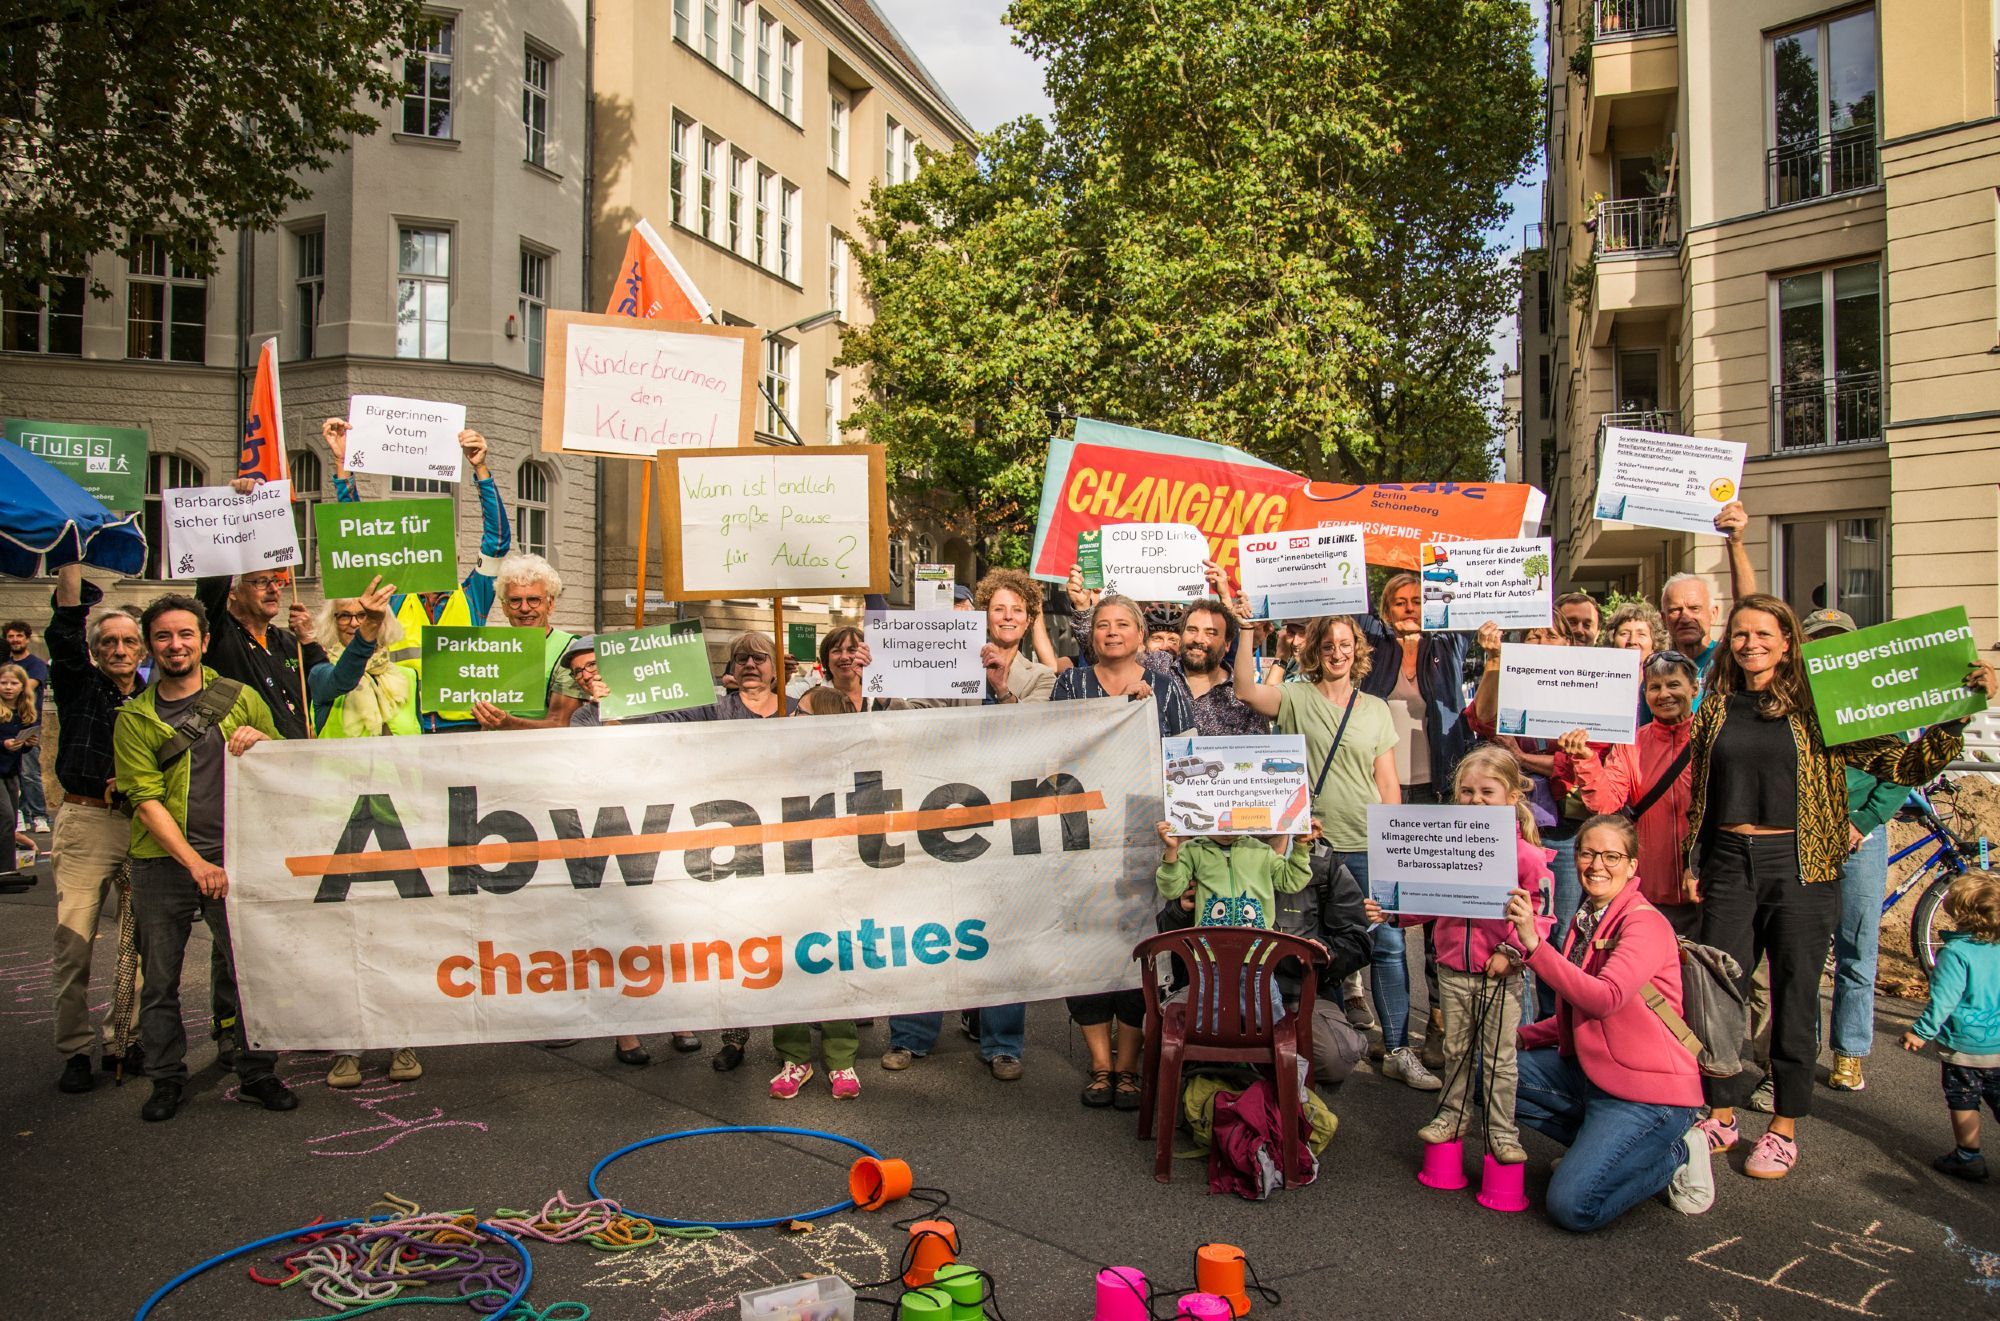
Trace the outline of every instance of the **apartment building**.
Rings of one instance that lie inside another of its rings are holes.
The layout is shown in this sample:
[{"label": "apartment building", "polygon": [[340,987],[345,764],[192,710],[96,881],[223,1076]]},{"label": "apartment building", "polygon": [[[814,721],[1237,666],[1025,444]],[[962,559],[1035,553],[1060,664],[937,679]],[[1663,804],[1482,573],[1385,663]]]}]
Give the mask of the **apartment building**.
[{"label": "apartment building", "polygon": [[1984,644],[2000,633],[2000,356],[1996,356],[2000,157],[1997,0],[1915,0],[1831,6],[1809,0],[1555,0],[1548,5],[1549,104],[1543,220],[1528,231],[1520,307],[1523,471],[1544,474],[1560,576],[1596,588],[1652,591],[1672,571],[1723,572],[1720,542],[1592,519],[1597,453],[1604,427],[1620,425],[1741,441],[1749,447],[1742,496],[1752,516],[1748,539],[1761,582],[1802,612],[1828,604],[1866,624],[1948,603],[1966,603]]},{"label": "apartment building", "polygon": [[[219,242],[216,273],[202,280],[144,240],[130,259],[100,255],[93,268],[114,294],[107,302],[86,298],[80,281],[52,291],[45,309],[0,309],[0,413],[46,420],[145,427],[151,436],[147,532],[154,551],[143,577],[116,584],[113,600],[149,600],[165,577],[157,495],[164,488],[225,483],[236,471],[244,391],[257,342],[278,337],[285,421],[307,592],[315,586],[312,505],[332,497],[332,468],[318,439],[321,418],[345,414],[350,395],[372,393],[461,402],[491,445],[490,465],[509,510],[516,547],[546,554],[566,580],[556,619],[574,630],[592,626],[596,594],[597,463],[539,452],[543,325],[549,309],[584,305],[588,84],[585,0],[506,0],[434,11],[435,27],[404,70],[414,88],[400,104],[380,109],[381,127],[308,181],[313,195],[290,209],[273,232]],[[364,478],[364,498],[424,493],[455,500],[462,565],[478,555],[479,504],[469,479],[462,485]],[[48,584],[0,582],[0,616],[46,617]]]},{"label": "apartment building", "polygon": [[[598,0],[595,6],[593,249],[591,303],[601,309],[632,225],[648,218],[724,322],[765,328],[757,435],[764,443],[817,445],[864,438],[840,431],[861,386],[851,371],[835,369],[841,325],[867,321],[853,254],[871,184],[913,179],[927,151],[947,152],[973,136],[970,126],[883,15],[865,0]],[[637,567],[641,467],[606,460],[601,550],[602,601],[608,618],[629,611]],[[945,559],[958,563],[962,581],[974,571],[972,548],[898,525],[891,539],[892,599],[908,600],[909,563]],[[712,627],[768,624],[767,608],[706,609]],[[801,600],[802,618],[825,622],[828,600]],[[657,519],[653,519],[653,564],[659,564]]]}]

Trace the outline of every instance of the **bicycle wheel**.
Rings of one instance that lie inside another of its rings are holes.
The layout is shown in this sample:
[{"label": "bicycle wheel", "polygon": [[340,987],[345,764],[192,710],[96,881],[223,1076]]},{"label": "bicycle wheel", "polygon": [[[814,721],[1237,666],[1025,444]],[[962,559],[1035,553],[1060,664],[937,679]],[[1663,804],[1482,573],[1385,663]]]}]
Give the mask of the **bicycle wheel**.
[{"label": "bicycle wheel", "polygon": [[1917,901],[1911,922],[1910,941],[1913,954],[1928,975],[1934,969],[1938,952],[1942,945],[1945,933],[1952,929],[1951,921],[1942,908],[1951,884],[1958,874],[1948,869],[1939,869]]}]

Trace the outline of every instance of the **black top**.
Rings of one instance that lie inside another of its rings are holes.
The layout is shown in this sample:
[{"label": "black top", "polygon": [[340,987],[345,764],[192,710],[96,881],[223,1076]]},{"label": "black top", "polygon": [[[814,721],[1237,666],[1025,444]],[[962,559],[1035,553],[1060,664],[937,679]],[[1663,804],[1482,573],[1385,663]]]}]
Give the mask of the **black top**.
[{"label": "black top", "polygon": [[274,625],[267,628],[262,643],[227,611],[227,598],[233,579],[228,576],[199,578],[196,593],[207,614],[210,637],[204,663],[223,677],[237,680],[263,699],[271,711],[276,730],[286,739],[308,738],[303,677],[317,665],[329,663],[323,648],[315,641],[304,645],[305,666],[301,671],[299,643],[288,630]]},{"label": "black top", "polygon": [[[204,858],[213,861],[223,856],[223,766],[225,743],[219,727],[211,724],[184,754],[189,760],[189,782],[183,833],[188,845]],[[160,721],[171,727],[178,727],[202,690],[198,688],[186,697],[170,700],[156,695],[155,708]]]},{"label": "black top", "polygon": [[1776,829],[1796,829],[1798,818],[1798,769],[1796,745],[1788,718],[1767,719],[1759,715],[1755,693],[1739,692],[1728,695],[1725,716],[1710,757],[1708,792],[1711,807],[1710,819],[1720,825],[1750,825]]},{"label": "black top", "polygon": [[60,720],[60,736],[56,749],[56,774],[64,791],[97,800],[107,797],[107,782],[115,777],[112,737],[117,710],[145,687],[136,678],[130,694],[122,693],[93,663],[85,640],[89,610],[102,599],[102,590],[86,579],[82,584],[80,604],[54,607],[52,619],[44,635],[50,655],[51,688]]}]

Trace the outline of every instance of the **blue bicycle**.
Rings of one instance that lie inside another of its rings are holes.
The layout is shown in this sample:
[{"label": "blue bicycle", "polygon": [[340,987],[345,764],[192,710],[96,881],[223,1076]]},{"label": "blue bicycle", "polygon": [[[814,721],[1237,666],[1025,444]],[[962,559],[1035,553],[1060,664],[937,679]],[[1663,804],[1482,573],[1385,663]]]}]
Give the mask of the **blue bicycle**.
[{"label": "blue bicycle", "polygon": [[1981,864],[1981,846],[1958,835],[1931,804],[1932,797],[1948,799],[1954,787],[1942,779],[1923,791],[1913,790],[1899,817],[1925,826],[1926,834],[1889,857],[1889,867],[1932,848],[1930,855],[1902,881],[1894,885],[1885,897],[1882,910],[1884,916],[1907,895],[1921,887],[1911,922],[1910,943],[1913,953],[1927,973],[1933,968],[1945,933],[1952,928],[1943,912],[1943,902],[1953,880]]}]

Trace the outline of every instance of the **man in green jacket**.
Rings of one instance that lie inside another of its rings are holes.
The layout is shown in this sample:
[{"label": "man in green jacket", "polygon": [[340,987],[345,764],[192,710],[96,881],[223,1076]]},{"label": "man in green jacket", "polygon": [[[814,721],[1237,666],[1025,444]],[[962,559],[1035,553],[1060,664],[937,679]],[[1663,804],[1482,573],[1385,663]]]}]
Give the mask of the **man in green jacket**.
[{"label": "man in green jacket", "polygon": [[[234,964],[225,905],[228,881],[223,865],[223,780],[225,755],[240,756],[259,740],[279,738],[269,707],[258,694],[202,665],[210,634],[205,610],[195,598],[171,592],[155,600],[141,615],[141,634],[154,666],[151,686],[120,708],[112,733],[117,783],[132,805],[131,871],[136,937],[143,969],[139,1034],[153,1088],[140,1116],[149,1123],[171,1119],[182,1103],[187,1074],[180,983],[186,943],[196,917],[207,921],[217,954],[211,975],[227,980],[227,1003],[236,1004]],[[249,1049],[246,1042],[233,1059],[239,1082],[238,1099],[279,1111],[295,1109],[298,1100],[274,1074],[275,1054]]]}]

